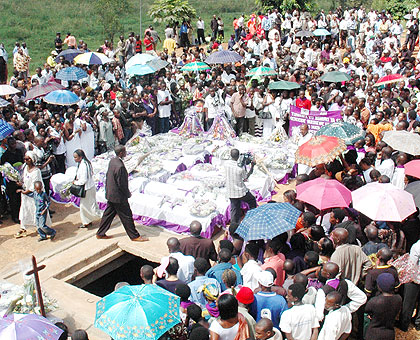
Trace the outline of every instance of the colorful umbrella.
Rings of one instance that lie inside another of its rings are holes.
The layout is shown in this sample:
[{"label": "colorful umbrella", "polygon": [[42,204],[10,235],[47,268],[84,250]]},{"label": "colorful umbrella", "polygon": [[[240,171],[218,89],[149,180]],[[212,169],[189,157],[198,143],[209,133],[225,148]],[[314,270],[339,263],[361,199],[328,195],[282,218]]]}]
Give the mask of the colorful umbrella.
[{"label": "colorful umbrella", "polygon": [[42,316],[34,314],[11,314],[0,319],[0,339],[15,340],[57,340],[64,331],[52,324],[49,320]]},{"label": "colorful umbrella", "polygon": [[7,101],[2,98],[0,98],[0,108],[3,108],[8,106],[12,104],[11,103]]},{"label": "colorful umbrella", "polygon": [[55,59],[55,62],[60,62],[60,57],[64,57],[64,59],[70,62],[72,62],[76,56],[77,56],[84,53],[76,49],[66,49],[61,52],[58,55]]},{"label": "colorful umbrella", "polygon": [[61,105],[72,105],[78,103],[80,99],[79,98],[76,94],[70,91],[66,90],[57,90],[52,92],[51,92],[44,97],[44,101],[50,104]]},{"label": "colorful umbrella", "polygon": [[125,66],[126,70],[135,65],[144,65],[149,61],[157,58],[149,54],[141,53],[143,54],[137,54],[130,58],[126,64]]},{"label": "colorful umbrella", "polygon": [[290,90],[299,89],[300,87],[300,85],[298,83],[289,81],[280,80],[280,81],[273,82],[269,84],[269,89],[272,90]]},{"label": "colorful umbrella", "polygon": [[420,135],[415,133],[411,133],[404,130],[399,131],[385,131],[382,141],[383,141],[396,150],[407,153],[414,156],[420,155]]},{"label": "colorful umbrella", "polygon": [[402,189],[396,187],[390,183],[384,183],[372,182],[374,183],[369,183],[358,189],[352,192],[353,208],[375,221],[380,221],[401,222],[416,211],[416,207],[412,194]]},{"label": "colorful umbrella", "polygon": [[301,212],[289,203],[268,203],[248,211],[236,231],[245,241],[252,240],[267,239],[265,240],[271,239],[282,233],[295,228],[298,219],[301,214]]},{"label": "colorful umbrella", "polygon": [[347,149],[345,142],[341,139],[336,137],[324,136],[315,136],[305,143],[301,145],[298,149],[295,154],[295,162],[298,164],[304,164],[310,166],[314,166],[320,164],[327,163],[332,161],[340,154]]},{"label": "colorful umbrella", "polygon": [[392,74],[380,78],[373,86],[378,86],[395,83],[399,82],[405,79],[402,75],[398,74]]},{"label": "colorful umbrella", "polygon": [[314,35],[317,36],[327,36],[332,34],[327,30],[323,28],[318,28],[320,29],[315,29],[313,32]]},{"label": "colorful umbrella", "polygon": [[2,140],[12,134],[15,130],[12,125],[11,125],[4,120],[2,119],[0,119],[0,140]]},{"label": "colorful umbrella", "polygon": [[115,340],[130,339],[148,339],[153,340],[157,339],[167,331],[181,321],[179,312],[180,304],[180,298],[166,290],[156,285],[146,284],[145,285],[129,286],[125,286],[110,294],[101,299],[97,304],[95,321],[94,325],[109,335]]},{"label": "colorful umbrella", "polygon": [[323,135],[328,136],[332,136],[337,137],[344,140],[347,145],[352,145],[358,140],[365,137],[366,132],[355,125],[347,122],[340,121],[336,122],[322,126],[315,134],[317,136]]},{"label": "colorful umbrella", "polygon": [[405,175],[414,177],[420,179],[420,161],[418,158],[417,160],[413,160],[409,162],[404,165],[405,171]]},{"label": "colorful umbrella", "polygon": [[192,63],[188,63],[181,68],[181,71],[186,72],[195,72],[204,71],[210,69],[210,66],[203,62],[190,62]]},{"label": "colorful umbrella", "polygon": [[210,55],[210,56],[206,58],[205,62],[208,64],[220,64],[231,63],[235,63],[242,60],[243,58],[242,56],[235,52],[234,51],[222,50],[223,51],[218,51],[211,54]]},{"label": "colorful umbrella", "polygon": [[328,72],[323,75],[320,79],[325,82],[345,82],[351,80],[351,77],[346,73],[338,71],[331,71],[333,72]]},{"label": "colorful umbrella", "polygon": [[96,52],[87,52],[89,53],[84,53],[79,55],[74,58],[74,62],[75,64],[94,65],[100,65],[112,62],[112,59],[108,58],[105,54]]},{"label": "colorful umbrella", "polygon": [[294,35],[297,37],[313,37],[314,35],[315,34],[310,31],[306,30],[303,30],[298,32]]},{"label": "colorful umbrella", "polygon": [[420,180],[418,181],[411,182],[407,184],[404,190],[413,195],[416,207],[420,209]]},{"label": "colorful umbrella", "polygon": [[0,84],[0,96],[4,96],[9,95],[16,94],[20,92],[20,90],[16,88],[6,84],[2,84],[1,86]]},{"label": "colorful umbrella", "polygon": [[255,76],[259,77],[264,76],[273,76],[277,75],[277,72],[273,69],[269,67],[259,66],[261,67],[256,67],[250,70],[246,75],[248,77]]},{"label": "colorful umbrella", "polygon": [[339,207],[348,207],[352,199],[351,191],[335,179],[330,179],[318,178],[313,180],[302,183],[296,187],[297,197],[298,200],[308,203],[316,207],[317,209],[322,210]]},{"label": "colorful umbrella", "polygon": [[66,67],[58,71],[56,75],[56,79],[58,79],[66,81],[76,81],[87,77],[88,76],[86,72],[80,68],[78,67]]},{"label": "colorful umbrella", "polygon": [[38,85],[30,89],[27,94],[24,101],[28,101],[39,97],[42,97],[51,92],[57,90],[65,89],[66,88],[62,85],[56,82],[52,81],[53,82],[48,82],[44,84]]}]

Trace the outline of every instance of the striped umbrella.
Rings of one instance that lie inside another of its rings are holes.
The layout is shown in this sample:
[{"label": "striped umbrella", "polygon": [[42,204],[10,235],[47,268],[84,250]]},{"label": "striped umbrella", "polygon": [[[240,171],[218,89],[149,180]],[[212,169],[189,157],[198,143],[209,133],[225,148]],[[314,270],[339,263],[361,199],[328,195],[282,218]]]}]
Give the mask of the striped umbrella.
[{"label": "striped umbrella", "polygon": [[85,53],[81,54],[74,58],[74,62],[75,64],[94,65],[99,65],[108,63],[112,61],[112,59],[108,58],[105,54],[96,52],[87,52],[89,53]]},{"label": "striped umbrella", "polygon": [[61,80],[68,81],[76,81],[87,77],[88,76],[86,72],[80,68],[76,67],[68,67],[62,69],[56,74],[56,78]]},{"label": "striped umbrella", "polygon": [[315,166],[319,164],[327,163],[332,161],[339,155],[348,148],[345,143],[341,138],[327,136],[321,135],[323,136],[316,136],[312,138],[307,142],[301,145],[298,149],[295,154],[295,162],[298,164],[304,164],[310,166]]},{"label": "striped umbrella", "polygon": [[0,84],[0,96],[4,96],[14,94],[16,94],[20,92],[20,90],[16,88],[6,84],[2,84],[1,86]]},{"label": "striped umbrella", "polygon": [[47,83],[35,86],[29,90],[25,98],[25,102],[39,97],[42,97],[51,92],[56,90],[60,90],[65,88],[64,86],[56,82],[47,82]]},{"label": "striped umbrella", "polygon": [[57,90],[52,92],[51,92],[44,97],[44,101],[50,104],[61,105],[65,106],[68,105],[72,105],[78,103],[80,99],[79,98],[76,94],[70,91],[66,90]]},{"label": "striped umbrella", "polygon": [[266,76],[273,76],[277,75],[277,72],[273,69],[269,67],[261,66],[259,67],[257,67],[250,70],[246,75],[248,77],[257,76],[255,77]]},{"label": "striped umbrella", "polygon": [[352,145],[358,140],[365,137],[366,132],[355,125],[347,122],[340,121],[336,122],[322,126],[315,134],[317,136],[323,135],[328,136],[332,136],[337,137],[344,140],[347,145]]},{"label": "striped umbrella", "polygon": [[210,66],[207,64],[203,62],[192,62],[185,65],[181,68],[181,71],[186,72],[195,72],[204,71],[210,69]]},{"label": "striped umbrella", "polygon": [[211,54],[205,61],[208,64],[220,64],[231,63],[235,63],[242,60],[243,58],[242,56],[235,52],[234,51],[222,50],[223,51],[218,51]]},{"label": "striped umbrella", "polygon": [[60,53],[55,59],[56,63],[60,62],[60,57],[64,57],[64,59],[70,62],[72,62],[75,57],[81,54],[82,54],[82,52],[76,49],[67,49],[60,52]]},{"label": "striped umbrella", "polygon": [[15,130],[12,125],[11,125],[4,120],[2,119],[0,119],[0,140],[1,140],[12,134]]}]

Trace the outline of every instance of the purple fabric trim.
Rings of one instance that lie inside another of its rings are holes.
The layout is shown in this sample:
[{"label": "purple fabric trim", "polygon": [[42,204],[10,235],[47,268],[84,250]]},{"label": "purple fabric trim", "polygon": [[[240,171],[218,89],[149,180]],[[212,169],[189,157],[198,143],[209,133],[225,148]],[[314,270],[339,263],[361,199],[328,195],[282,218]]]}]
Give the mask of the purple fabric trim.
[{"label": "purple fabric trim", "polygon": [[175,171],[175,173],[177,173],[187,170],[187,168],[185,164],[183,163],[182,163],[178,165]]},{"label": "purple fabric trim", "polygon": [[292,169],[291,173],[287,173],[283,178],[278,181],[277,180],[277,184],[287,184],[288,182],[291,178],[295,178],[297,174],[297,164],[295,164]]}]

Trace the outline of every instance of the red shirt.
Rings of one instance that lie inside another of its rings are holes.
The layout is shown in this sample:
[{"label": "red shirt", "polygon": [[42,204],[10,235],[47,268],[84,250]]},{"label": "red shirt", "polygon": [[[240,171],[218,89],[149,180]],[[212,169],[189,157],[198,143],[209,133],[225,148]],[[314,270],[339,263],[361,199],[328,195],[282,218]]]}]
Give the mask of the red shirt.
[{"label": "red shirt", "polygon": [[146,47],[146,51],[154,50],[153,49],[153,38],[149,38],[147,37],[145,38],[144,38],[143,42]]},{"label": "red shirt", "polygon": [[142,51],[142,44],[141,40],[137,40],[139,41],[136,41],[136,45],[135,49],[136,53],[141,53]]},{"label": "red shirt", "polygon": [[285,260],[285,256],[281,253],[279,254],[271,257],[264,260],[264,264],[260,267],[264,270],[271,267],[272,268],[276,271],[277,275],[275,282],[276,285],[282,286],[284,282],[285,272],[284,274],[283,265]]},{"label": "red shirt", "polygon": [[302,99],[299,96],[296,100],[296,106],[299,108],[303,108],[309,110],[310,110],[311,106],[311,101],[306,98]]}]

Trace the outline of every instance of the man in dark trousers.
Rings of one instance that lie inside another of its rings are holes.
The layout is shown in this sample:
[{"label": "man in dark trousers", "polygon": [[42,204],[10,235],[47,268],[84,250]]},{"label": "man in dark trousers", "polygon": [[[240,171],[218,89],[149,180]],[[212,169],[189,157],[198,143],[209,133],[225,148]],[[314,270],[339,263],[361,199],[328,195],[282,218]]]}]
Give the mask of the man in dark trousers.
[{"label": "man in dark trousers", "polygon": [[[110,160],[106,178],[106,192],[107,206],[102,218],[99,228],[96,235],[97,239],[108,239],[112,237],[106,235],[116,214],[119,216],[125,230],[131,240],[141,242],[148,241],[148,238],[140,235],[135,227],[130,206],[128,200],[131,195],[128,185],[128,173],[122,160],[126,155],[126,148],[120,145],[115,147],[115,152],[116,156]],[[139,159],[139,163],[145,158],[144,156]]]}]

